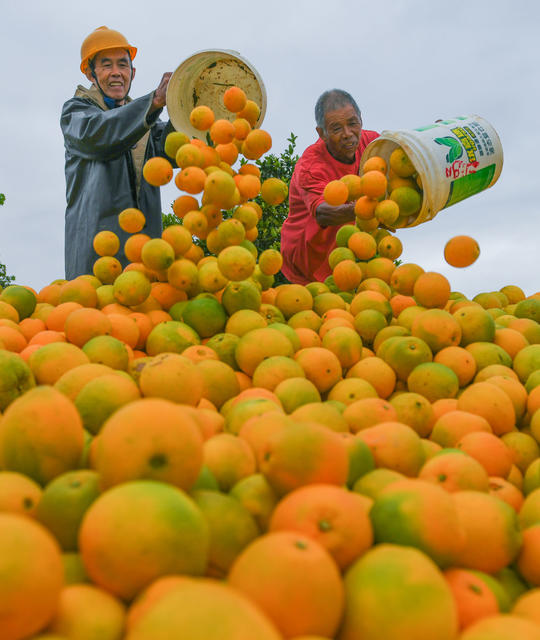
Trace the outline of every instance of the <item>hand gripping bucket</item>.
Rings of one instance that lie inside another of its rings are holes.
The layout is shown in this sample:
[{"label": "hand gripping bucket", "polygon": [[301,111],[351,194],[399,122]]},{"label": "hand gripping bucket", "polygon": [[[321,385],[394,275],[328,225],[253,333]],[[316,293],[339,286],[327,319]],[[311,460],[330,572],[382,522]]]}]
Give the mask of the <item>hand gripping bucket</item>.
[{"label": "hand gripping bucket", "polygon": [[422,206],[419,212],[396,224],[397,227],[412,227],[433,219],[438,212],[495,184],[502,170],[503,154],[500,140],[494,128],[484,119],[476,115],[457,117],[410,130],[394,131],[383,131],[380,137],[371,142],[366,148],[362,156],[360,170],[369,157],[378,156],[384,158],[388,166],[390,155],[395,148],[401,147],[411,160],[421,179],[423,192]]},{"label": "hand gripping bucket", "polygon": [[227,110],[223,104],[223,94],[230,86],[239,86],[246,94],[248,99],[252,100],[261,108],[257,126],[261,126],[266,110],[266,91],[262,79],[255,68],[235,50],[204,50],[194,54],[182,62],[176,69],[170,79],[167,90],[166,103],[169,117],[175,129],[187,135],[205,140],[205,133],[196,129],[190,124],[189,116],[193,108],[200,105],[206,105],[212,109],[217,119],[234,120],[236,116]]}]

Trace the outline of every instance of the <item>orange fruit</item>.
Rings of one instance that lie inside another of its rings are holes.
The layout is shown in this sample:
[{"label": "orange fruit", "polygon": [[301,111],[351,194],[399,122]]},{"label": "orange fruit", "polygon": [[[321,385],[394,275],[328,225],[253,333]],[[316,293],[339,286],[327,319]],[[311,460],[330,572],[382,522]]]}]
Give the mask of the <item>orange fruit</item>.
[{"label": "orange fruit", "polygon": [[529,585],[536,587],[540,587],[540,572],[537,561],[540,545],[540,524],[536,524],[526,528],[523,532],[523,542],[516,561],[517,568],[521,576],[526,580]]},{"label": "orange fruit", "polygon": [[118,237],[113,231],[103,230],[96,234],[93,239],[93,248],[99,256],[114,256],[118,251],[120,246],[120,242]]},{"label": "orange fruit", "polygon": [[[255,128],[250,131],[243,142],[242,147],[243,153],[248,157],[255,159],[261,156],[268,151],[269,151],[272,145],[272,140],[269,133],[259,128]],[[249,156],[247,156],[245,152],[247,149]]]},{"label": "orange fruit", "polygon": [[411,334],[416,337],[420,338],[426,342],[434,354],[446,347],[456,346],[460,344],[462,332],[461,327],[457,320],[449,313],[441,309],[428,309],[420,314],[413,320],[411,328]]},{"label": "orange fruit", "polygon": [[17,514],[7,513],[0,513],[0,542],[2,549],[0,560],[0,594],[2,605],[2,637],[6,640],[17,640],[29,637],[44,629],[51,621],[57,609],[64,578],[62,560],[59,546],[45,528],[28,518]]},{"label": "orange fruit", "polygon": [[390,227],[398,220],[400,213],[399,206],[395,201],[388,199],[378,202],[374,211],[374,215],[379,222]]},{"label": "orange fruit", "polygon": [[362,168],[363,173],[374,170],[377,170],[385,174],[387,173],[387,163],[382,157],[378,156],[372,156],[363,163]]},{"label": "orange fruit", "polygon": [[235,349],[235,358],[239,368],[249,376],[253,376],[254,372],[259,364],[266,358],[273,356],[282,356],[291,357],[293,354],[293,346],[289,339],[281,332],[271,328],[266,327],[249,331],[241,337]]},{"label": "orange fruit", "polygon": [[326,203],[332,206],[339,206],[344,204],[347,202],[349,191],[346,184],[341,180],[332,180],[324,187],[323,196]]},{"label": "orange fruit", "polygon": [[[147,480],[141,480],[123,483],[104,492],[89,508],[82,523],[79,536],[79,547],[85,567],[92,581],[114,595],[129,601],[154,580],[163,575],[174,573],[189,575],[202,575],[206,569],[209,545],[208,528],[200,511],[189,497],[179,489],[166,483]],[[133,513],[144,512],[145,518],[132,518]]]},{"label": "orange fruit", "polygon": [[246,106],[247,98],[246,94],[240,87],[236,86],[232,86],[225,91],[223,95],[223,103],[227,110],[236,113],[240,112]]},{"label": "orange fruit", "polygon": [[334,268],[332,274],[336,285],[340,290],[345,291],[354,290],[361,282],[363,275],[362,270],[354,260],[341,260]]},{"label": "orange fruit", "polygon": [[390,544],[379,544],[369,550],[350,567],[345,576],[346,605],[339,638],[343,640],[378,640],[382,638],[406,640],[421,638],[430,638],[442,640],[452,640],[458,636],[458,621],[455,604],[452,593],[441,572],[428,557],[417,549]]},{"label": "orange fruit", "polygon": [[390,259],[395,260],[401,256],[403,250],[403,246],[401,240],[396,236],[390,236],[383,237],[378,243],[377,248],[379,255]]},{"label": "orange fruit", "polygon": [[301,366],[294,360],[290,357],[277,355],[279,356],[270,356],[261,361],[255,369],[252,375],[252,382],[255,387],[260,387],[268,389],[272,391],[277,387],[279,383],[286,379],[293,378],[304,377],[304,372]]},{"label": "orange fruit", "polygon": [[512,466],[512,454],[508,447],[498,438],[494,434],[483,431],[475,431],[463,434],[456,443],[455,446],[473,457],[482,464],[490,476],[494,476],[506,478],[509,474]]},{"label": "orange fruit", "polygon": [[253,128],[257,124],[260,114],[260,109],[258,105],[251,99],[247,99],[245,104],[243,108],[235,115],[240,118],[245,118],[250,124]]},{"label": "orange fruit", "polygon": [[442,451],[434,456],[423,465],[418,475],[419,479],[434,483],[451,493],[462,490],[488,491],[490,480],[486,471],[482,465],[472,457],[454,450],[446,452]]},{"label": "orange fruit", "polygon": [[[98,363],[104,364],[114,369],[126,371],[130,360],[130,348],[124,343],[113,336],[105,335],[101,335],[90,339],[83,347],[81,351],[87,357],[88,361]],[[40,355],[37,352],[35,356]],[[47,347],[53,346],[49,344]]]},{"label": "orange fruit", "polygon": [[127,208],[120,212],[118,218],[118,222],[121,229],[130,234],[139,233],[144,228],[146,221],[144,214],[139,209],[133,208]]},{"label": "orange fruit", "polygon": [[193,640],[220,640],[223,636],[223,629],[227,628],[227,637],[231,640],[247,640],[253,638],[260,640],[281,640],[282,636],[264,613],[247,597],[225,583],[210,579],[190,579],[183,577],[172,576],[168,579],[180,578],[181,584],[174,585],[166,592],[162,594],[132,623],[128,637],[132,640],[164,640],[172,634],[176,637],[189,638]]},{"label": "orange fruit", "polygon": [[451,289],[448,280],[442,274],[435,272],[426,272],[419,275],[416,279],[413,288],[413,295],[419,305],[430,308],[436,307],[443,308],[449,299]]},{"label": "orange fruit", "polygon": [[81,349],[74,345],[63,341],[56,341],[44,345],[31,354],[28,362],[37,383],[41,385],[53,385],[67,371],[75,367],[89,362],[89,358]]},{"label": "orange fruit", "polygon": [[[344,589],[338,569],[331,557],[318,543],[302,534],[289,531],[281,531],[264,535],[252,543],[238,556],[229,573],[228,583],[256,603],[275,624],[282,634],[286,637],[310,633],[333,637],[338,629],[344,606]],[[309,581],[304,579],[307,571],[310,577]],[[321,602],[325,603],[324,607],[319,606]]]},{"label": "orange fruit", "polygon": [[96,336],[110,334],[112,330],[112,325],[108,316],[99,310],[90,308],[82,308],[74,311],[67,316],[64,328],[65,334],[68,341],[77,346],[82,347],[90,339]]},{"label": "orange fruit", "polygon": [[422,363],[431,362],[433,358],[431,350],[427,344],[419,338],[412,336],[397,336],[389,338],[382,343],[377,354],[381,358],[390,365],[395,372],[398,379],[405,382],[415,367]]},{"label": "orange fruit", "polygon": [[476,261],[480,253],[480,249],[477,242],[469,236],[463,235],[457,235],[446,242],[444,249],[444,257],[447,263],[455,267],[461,268],[469,266]]},{"label": "orange fruit", "polygon": [[407,177],[412,176],[415,172],[414,166],[407,154],[401,147],[397,147],[390,155],[389,163],[390,167],[395,174],[400,177]]},{"label": "orange fruit", "polygon": [[442,364],[452,369],[457,376],[460,387],[464,387],[471,382],[476,372],[476,362],[470,353],[464,348],[457,346],[447,346],[437,351],[434,355],[433,362]]},{"label": "orange fruit", "polygon": [[160,271],[168,269],[174,261],[175,257],[174,251],[170,244],[161,238],[154,238],[147,241],[143,246],[141,252],[141,259],[144,265],[149,269],[153,271]]},{"label": "orange fruit", "polygon": [[282,203],[286,198],[288,194],[288,189],[287,184],[278,178],[268,178],[261,184],[261,197],[268,205],[276,206]]},{"label": "orange fruit", "polygon": [[[516,512],[505,502],[485,492],[465,490],[453,493],[452,497],[465,533],[465,546],[458,552],[455,562],[456,566],[475,569],[489,573],[495,573],[510,564],[518,555],[522,541],[521,533]],[[493,543],[486,545],[487,538]]]},{"label": "orange fruit", "polygon": [[369,221],[374,220],[378,225],[378,221],[374,219],[374,215],[375,209],[378,203],[377,199],[362,195],[356,200],[354,210],[357,220],[365,221]]},{"label": "orange fruit", "polygon": [[226,577],[238,554],[260,534],[254,519],[248,510],[237,500],[231,496],[214,490],[197,489],[192,492],[192,497],[207,523],[210,534],[210,547],[206,575],[222,579]]},{"label": "orange fruit", "polygon": [[36,518],[53,534],[63,551],[76,551],[78,547],[78,533],[81,521],[90,504],[100,495],[99,476],[95,471],[85,469],[69,471],[58,476],[48,483],[44,490],[36,511]]},{"label": "orange fruit", "polygon": [[499,613],[499,606],[496,598],[493,592],[482,578],[474,572],[470,570],[457,568],[451,568],[444,571],[443,575],[451,590],[456,605],[460,629],[466,629],[480,619]]},{"label": "orange fruit", "polygon": [[93,634],[97,634],[104,640],[112,640],[120,636],[123,631],[126,612],[125,607],[118,599],[100,588],[87,584],[73,584],[64,586],[61,592],[57,611],[48,629],[51,633],[69,637],[89,637]]},{"label": "orange fruit", "polygon": [[135,382],[131,379],[118,374],[112,370],[109,375],[100,375],[86,383],[77,395],[74,402],[83,421],[83,425],[86,430],[93,434],[99,433],[104,422],[121,407],[140,398],[140,392]]},{"label": "orange fruit", "polygon": [[348,370],[347,377],[358,377],[370,382],[377,392],[378,396],[385,399],[389,397],[394,390],[396,381],[396,376],[394,371],[383,359],[376,357],[362,358]]},{"label": "orange fruit", "polygon": [[387,187],[387,180],[385,174],[378,170],[364,171],[361,177],[361,186],[363,195],[365,195],[371,198],[378,199],[385,195]]},{"label": "orange fruit", "polygon": [[305,377],[298,377],[294,378],[288,378],[279,383],[274,390],[283,408],[286,413],[291,413],[304,404],[321,401],[321,396],[315,384]]},{"label": "orange fruit", "polygon": [[[186,490],[192,486],[197,478],[203,460],[202,439],[198,427],[182,407],[165,400],[154,398],[147,398],[140,400],[135,400],[117,410],[106,422],[100,432],[98,445],[96,450],[95,467],[99,473],[101,486],[106,488],[131,480],[146,479],[166,482]],[[116,453],[119,449],[127,453],[120,463],[116,458]],[[144,432],[149,433],[150,428],[153,437],[140,438],[140,434]],[[148,426],[148,419],[152,415],[152,428]]]},{"label": "orange fruit", "polygon": [[455,447],[460,439],[465,435],[469,433],[481,431],[492,435],[492,430],[487,420],[482,416],[474,414],[468,411],[455,409],[446,412],[437,418],[434,424],[430,435],[430,439],[444,447]]},{"label": "orange fruit", "polygon": [[538,633],[538,625],[531,621],[525,619],[520,616],[508,614],[500,614],[486,617],[478,621],[467,628],[461,636],[462,640],[482,640],[487,639],[508,640],[512,640],[517,637],[527,640],[537,640],[539,636]]},{"label": "orange fruit", "polygon": [[342,368],[349,369],[361,359],[362,353],[362,341],[357,332],[353,329],[346,326],[336,326],[328,330],[322,336],[322,347],[328,349],[337,356]]},{"label": "orange fruit", "polygon": [[216,151],[221,159],[220,166],[221,170],[226,170],[226,167],[232,165],[236,162],[238,155],[239,151],[234,142],[232,142],[225,144],[218,144],[216,147]]},{"label": "orange fruit", "polygon": [[[255,267],[255,259],[249,250],[241,246],[235,245],[229,245],[219,252],[218,259],[218,267],[224,277],[235,282],[245,280],[252,275]],[[242,228],[244,227],[239,223]]]},{"label": "orange fruit", "polygon": [[[202,397],[205,387],[202,373],[190,359],[172,351],[172,347],[167,348],[165,342],[163,351],[155,356],[152,361],[145,366],[141,373],[139,380],[139,385],[143,396],[164,399],[177,403],[196,406]],[[148,351],[153,353],[153,341],[159,339],[158,331],[167,328],[168,323],[161,323],[151,333],[147,341]],[[179,344],[189,345],[181,333],[172,334],[172,339],[178,338]],[[182,323],[175,323],[181,325],[177,330],[182,331],[182,324],[186,329],[187,336],[193,331]]]},{"label": "orange fruit", "polygon": [[173,178],[173,169],[171,163],[166,159],[162,157],[153,157],[146,161],[143,167],[143,176],[146,181],[153,186],[158,187],[167,184]]},{"label": "orange fruit", "polygon": [[362,430],[383,422],[393,421],[397,421],[397,413],[391,404],[381,398],[367,397],[355,401],[347,405],[342,415],[345,419],[351,432],[355,433]]},{"label": "orange fruit", "polygon": [[0,439],[0,453],[3,469],[24,473],[39,483],[44,484],[61,473],[77,467],[83,450],[83,432],[81,420],[73,404],[60,392],[49,386],[43,385],[30,390],[12,402],[3,415]]},{"label": "orange fruit", "polygon": [[399,421],[409,426],[419,435],[424,438],[430,435],[435,419],[432,405],[426,397],[418,393],[402,391],[393,395],[389,400],[390,404],[393,406],[397,413]]},{"label": "orange fruit", "polygon": [[[294,422],[285,429],[276,431],[263,444],[261,450],[257,452],[257,459],[260,471],[266,478],[278,495],[282,495],[305,484],[322,483],[341,485],[346,482],[348,471],[348,454],[346,446],[339,434],[317,423],[309,422]],[[299,451],[303,452],[300,457]]]},{"label": "orange fruit", "polygon": [[387,421],[359,431],[357,436],[368,445],[373,455],[376,466],[385,468],[400,472],[407,476],[416,476],[424,461],[424,455],[418,434],[409,426],[401,422]]},{"label": "orange fruit", "polygon": [[375,256],[377,245],[375,239],[368,233],[360,231],[359,232],[352,234],[349,238],[347,245],[354,253],[357,259],[362,260],[368,260]]},{"label": "orange fruit", "polygon": [[[195,166],[187,166],[180,170],[175,177],[175,185],[181,190],[193,195],[201,193],[204,188],[207,175],[202,168]],[[181,217],[185,219],[188,212],[185,212]]]},{"label": "orange fruit", "polygon": [[452,369],[442,364],[433,362],[426,362],[418,365],[412,370],[407,379],[407,387],[410,392],[421,394],[432,403],[439,399],[456,397],[459,390],[459,381],[457,376]]},{"label": "orange fruit", "polygon": [[221,491],[228,492],[238,481],[255,473],[256,469],[256,463],[254,454],[248,443],[243,439],[229,433],[219,433],[205,440],[203,447],[203,462],[212,473],[217,481]]},{"label": "orange fruit", "polygon": [[209,107],[204,105],[199,106],[194,108],[190,113],[189,119],[193,127],[201,131],[209,130],[213,123],[215,118],[213,111]]},{"label": "orange fruit", "polygon": [[193,141],[189,143],[182,145],[178,150],[175,157],[176,164],[181,169],[191,166],[195,166],[201,168],[204,164],[204,156],[202,151]]},{"label": "orange fruit", "polygon": [[511,431],[515,425],[515,411],[511,400],[507,393],[497,386],[488,382],[477,382],[468,386],[461,394],[458,399],[458,409],[476,414],[486,418],[495,434],[500,436]]},{"label": "orange fruit", "polygon": [[461,326],[462,332],[462,336],[460,346],[464,347],[475,342],[493,342],[495,334],[495,323],[493,317],[482,307],[475,305],[460,308],[452,314]]},{"label": "orange fruit", "polygon": [[499,477],[491,477],[489,481],[489,493],[494,496],[509,504],[518,514],[524,501],[523,493],[510,481]]},{"label": "orange fruit", "polygon": [[348,194],[347,201],[354,201],[360,197],[362,193],[361,188],[361,177],[355,174],[347,174],[339,179],[346,185],[348,190]]},{"label": "orange fruit", "polygon": [[422,551],[438,565],[443,568],[453,565],[464,544],[464,533],[451,495],[439,486],[421,479],[406,479],[391,484],[378,495],[370,511],[376,542],[412,546]]},{"label": "orange fruit", "polygon": [[342,377],[342,369],[341,364],[337,356],[331,351],[321,346],[301,349],[294,354],[295,359],[304,371],[306,378],[313,383],[319,392],[323,393],[330,390]]},{"label": "orange fruit", "polygon": [[239,141],[245,139],[252,128],[248,120],[244,118],[236,118],[233,122],[235,133],[235,139]]},{"label": "orange fruit", "polygon": [[235,128],[229,120],[223,119],[216,119],[212,124],[209,130],[210,137],[215,144],[226,144],[232,142],[235,136]]},{"label": "orange fruit", "polygon": [[271,516],[269,530],[273,532],[286,530],[299,532],[318,542],[330,553],[341,570],[345,569],[371,546],[373,541],[373,532],[364,501],[359,495],[337,486],[320,484],[313,484],[298,489],[288,494],[278,503]]},{"label": "orange fruit", "polygon": [[151,239],[148,235],[142,233],[138,233],[131,236],[125,241],[124,248],[124,252],[127,258],[130,262],[137,263],[141,261],[142,246]]},{"label": "orange fruit", "polygon": [[34,517],[36,509],[42,495],[42,489],[37,483],[27,476],[18,472],[4,471],[0,471],[0,512],[9,512]]}]

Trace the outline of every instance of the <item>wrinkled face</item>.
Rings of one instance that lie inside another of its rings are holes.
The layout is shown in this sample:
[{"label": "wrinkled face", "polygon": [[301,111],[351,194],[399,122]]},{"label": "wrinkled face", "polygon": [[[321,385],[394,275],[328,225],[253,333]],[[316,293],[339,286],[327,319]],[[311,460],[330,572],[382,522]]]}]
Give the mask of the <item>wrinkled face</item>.
[{"label": "wrinkled face", "polygon": [[362,128],[362,123],[352,104],[330,111],[325,114],[325,125],[324,130],[317,126],[317,131],[319,135],[324,141],[331,155],[341,162],[350,163],[354,162],[356,150],[359,144]]},{"label": "wrinkled face", "polygon": [[[128,52],[124,49],[115,48],[102,51],[97,54],[94,59],[94,71],[98,83],[105,95],[115,100],[120,101],[125,98],[129,90],[131,81],[135,74],[135,70],[132,66]],[[91,83],[95,81],[90,68],[86,74]]]}]

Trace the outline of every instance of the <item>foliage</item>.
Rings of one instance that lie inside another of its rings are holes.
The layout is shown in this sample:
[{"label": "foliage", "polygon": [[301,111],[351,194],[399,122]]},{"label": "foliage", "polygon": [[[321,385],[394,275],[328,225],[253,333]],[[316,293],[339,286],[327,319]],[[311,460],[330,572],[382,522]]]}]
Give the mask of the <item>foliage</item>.
[{"label": "foliage", "polygon": [[[0,263],[0,287],[4,287],[8,286],[11,282],[15,280],[15,276],[7,274],[6,266],[2,263]],[[2,193],[0,193],[0,205],[3,205],[5,202],[5,195]]]}]

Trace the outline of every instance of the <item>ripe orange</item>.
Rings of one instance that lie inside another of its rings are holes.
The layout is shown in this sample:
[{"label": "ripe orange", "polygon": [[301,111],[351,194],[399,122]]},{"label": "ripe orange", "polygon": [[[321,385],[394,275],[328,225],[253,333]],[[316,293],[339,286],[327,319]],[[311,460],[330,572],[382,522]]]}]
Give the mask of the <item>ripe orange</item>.
[{"label": "ripe orange", "polygon": [[446,244],[444,250],[444,259],[452,266],[460,268],[469,266],[474,263],[480,254],[480,250],[477,241],[470,237],[462,235],[452,237]]},{"label": "ripe orange", "polygon": [[2,639],[7,640],[18,640],[32,636],[45,628],[51,621],[57,609],[64,578],[61,553],[58,544],[45,528],[25,516],[9,513],[0,513],[0,543],[2,550],[0,561],[0,599],[2,603]]},{"label": "ripe orange", "polygon": [[299,488],[285,496],[278,504],[271,517],[269,527],[270,531],[290,530],[302,533],[320,543],[332,556],[342,571],[369,548],[373,541],[373,532],[364,501],[359,495],[333,485],[315,484]]},{"label": "ripe orange", "polygon": [[[79,546],[85,567],[92,581],[122,599],[130,600],[158,577],[171,573],[190,575],[202,575],[206,569],[209,545],[208,527],[200,511],[189,497],[179,489],[163,482],[141,480],[123,483],[105,492],[90,506],[83,520],[79,536]],[[144,518],[134,519],[129,514],[144,512]]]},{"label": "ripe orange", "polygon": [[143,167],[143,176],[146,181],[153,186],[158,187],[167,184],[173,178],[173,169],[171,164],[167,159],[160,157],[153,157],[146,161]]},{"label": "ripe orange", "polygon": [[[276,625],[283,635],[290,638],[304,634],[318,634],[333,638],[337,631],[344,608],[344,589],[337,566],[325,549],[315,541],[302,534],[289,531],[281,531],[264,535],[252,543],[240,554],[231,568],[228,578],[229,584],[254,601]],[[305,580],[306,571],[310,575],[310,580]]]}]

